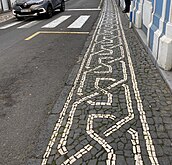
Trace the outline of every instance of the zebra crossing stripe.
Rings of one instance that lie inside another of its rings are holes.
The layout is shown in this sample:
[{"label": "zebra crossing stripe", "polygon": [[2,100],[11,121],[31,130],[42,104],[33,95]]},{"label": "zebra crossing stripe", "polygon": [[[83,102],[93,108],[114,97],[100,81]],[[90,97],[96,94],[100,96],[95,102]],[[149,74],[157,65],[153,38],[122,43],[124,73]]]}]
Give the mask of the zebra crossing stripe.
[{"label": "zebra crossing stripe", "polygon": [[16,22],[14,22],[0,27],[0,29],[6,29],[10,27],[14,26],[20,23],[22,23],[22,21],[18,22],[20,21]]},{"label": "zebra crossing stripe", "polygon": [[70,28],[81,28],[89,18],[91,16],[87,15],[83,15],[85,16],[81,16],[77,19],[69,26],[67,27]]},{"label": "zebra crossing stripe", "polygon": [[47,24],[40,28],[54,28],[66,20],[72,16],[70,15],[65,15],[67,16],[62,16],[51,22]]},{"label": "zebra crossing stripe", "polygon": [[18,28],[18,29],[25,28],[29,28],[39,23],[40,22],[42,21],[33,21],[31,22],[30,22],[26,24],[19,27]]},{"label": "zebra crossing stripe", "polygon": [[[88,19],[89,19],[90,15],[82,15],[78,18],[69,26],[66,28],[80,28],[85,24]],[[66,16],[62,16],[45,25],[40,28],[54,28],[72,16],[70,15],[64,15]],[[42,21],[33,21],[28,23],[27,23],[21,26],[17,27],[17,29],[29,28],[39,23],[40,22]],[[14,22],[0,27],[0,31],[2,29],[6,29],[10,27],[14,26],[18,24],[23,23],[23,21],[16,21],[18,22]]]}]

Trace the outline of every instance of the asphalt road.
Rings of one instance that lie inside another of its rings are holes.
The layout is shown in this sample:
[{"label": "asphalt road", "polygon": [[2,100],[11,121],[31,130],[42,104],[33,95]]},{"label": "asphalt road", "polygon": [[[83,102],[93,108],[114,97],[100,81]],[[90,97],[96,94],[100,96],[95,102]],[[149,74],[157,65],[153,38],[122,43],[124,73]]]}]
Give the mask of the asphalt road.
[{"label": "asphalt road", "polygon": [[[54,16],[50,19],[28,19],[8,28],[0,29],[0,165],[15,165],[26,164],[27,159],[31,156],[31,153],[37,145],[37,140],[44,125],[54,104],[58,98],[73,67],[77,62],[89,34],[92,30],[94,24],[98,17],[100,10],[84,10],[87,9],[98,9],[101,0],[71,0],[66,3],[66,9],[85,9],[83,10],[67,10],[62,13],[56,12]],[[62,16],[69,16],[71,17],[54,28],[41,28],[45,25]],[[79,16],[88,16],[88,19],[81,28],[68,28]],[[9,24],[17,22],[16,18],[0,24],[0,28]],[[24,40],[39,31],[49,31],[45,34],[39,34],[29,40]],[[37,22],[33,26],[25,28],[18,28],[33,21]],[[58,32],[59,33],[51,34],[54,32]]]}]

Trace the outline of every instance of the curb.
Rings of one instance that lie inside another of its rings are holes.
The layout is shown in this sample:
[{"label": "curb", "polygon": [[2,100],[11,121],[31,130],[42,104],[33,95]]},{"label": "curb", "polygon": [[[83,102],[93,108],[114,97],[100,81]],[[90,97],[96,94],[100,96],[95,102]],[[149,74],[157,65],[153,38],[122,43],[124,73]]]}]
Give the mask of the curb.
[{"label": "curb", "polygon": [[138,28],[137,30],[133,24],[133,30],[136,35],[137,36],[139,40],[142,44],[145,49],[150,57],[153,63],[159,72],[161,76],[168,86],[172,94],[172,71],[166,71],[159,67],[158,63],[157,62],[154,58],[152,53],[150,49],[147,45],[147,43],[145,43],[139,30]]},{"label": "curb", "polygon": [[88,36],[81,52],[76,63],[73,67],[66,81],[65,85],[60,93],[60,94],[55,103],[45,123],[41,132],[40,133],[38,140],[38,142],[35,149],[32,153],[32,156],[26,160],[26,164],[29,165],[40,165],[40,164],[42,161],[42,156],[43,156],[45,152],[53,131],[55,125],[58,120],[60,113],[65,103],[69,93],[70,92],[74,82],[77,74],[80,68],[80,64],[82,63],[82,60],[88,48],[92,38],[92,36],[96,28],[96,26],[98,22],[101,15],[101,12],[100,12],[97,20],[93,25],[92,29]]},{"label": "curb", "polygon": [[[170,90],[171,94],[172,92],[172,71],[166,71],[159,67],[157,62],[154,58],[152,53],[150,49],[147,45],[147,43],[148,42],[144,41],[143,36],[144,34],[146,36],[142,30],[140,29],[136,29],[136,28],[132,22],[132,26],[131,30],[132,28],[134,32],[141,43],[151,59],[151,60],[155,66],[156,68],[159,72],[161,76],[168,86]],[[129,16],[126,14],[125,15],[125,16],[128,20]],[[143,35],[142,34],[143,32]]]}]

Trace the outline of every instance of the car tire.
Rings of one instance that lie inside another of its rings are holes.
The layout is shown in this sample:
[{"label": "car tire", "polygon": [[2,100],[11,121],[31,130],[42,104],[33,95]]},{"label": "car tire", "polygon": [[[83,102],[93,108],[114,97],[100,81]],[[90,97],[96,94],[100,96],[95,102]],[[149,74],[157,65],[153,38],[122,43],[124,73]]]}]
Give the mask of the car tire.
[{"label": "car tire", "polygon": [[46,13],[46,18],[51,18],[53,15],[53,9],[51,5],[48,5]]},{"label": "car tire", "polygon": [[66,11],[65,10],[65,2],[66,1],[62,0],[60,10],[62,12]]},{"label": "car tire", "polygon": [[16,18],[19,22],[20,21],[24,20],[24,17],[20,17],[16,16]]}]

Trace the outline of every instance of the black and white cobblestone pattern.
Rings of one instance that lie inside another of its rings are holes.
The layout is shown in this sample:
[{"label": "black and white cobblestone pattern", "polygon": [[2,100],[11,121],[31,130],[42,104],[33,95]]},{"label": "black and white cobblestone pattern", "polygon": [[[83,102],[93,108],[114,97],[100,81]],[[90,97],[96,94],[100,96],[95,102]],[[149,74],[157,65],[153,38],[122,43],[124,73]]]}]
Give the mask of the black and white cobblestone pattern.
[{"label": "black and white cobblestone pattern", "polygon": [[94,34],[90,45],[84,57],[73,85],[61,112],[42,160],[41,165],[65,165],[72,164],[76,165],[80,164],[97,165],[133,165],[170,165],[172,161],[171,155],[172,121],[172,102],[171,93],[140,43],[133,32],[127,28],[126,17],[120,17],[116,4],[110,0],[105,0],[104,7],[99,22]]}]

